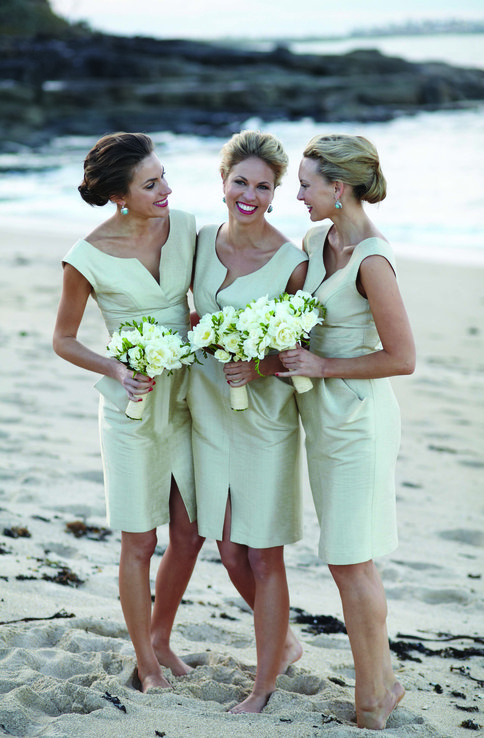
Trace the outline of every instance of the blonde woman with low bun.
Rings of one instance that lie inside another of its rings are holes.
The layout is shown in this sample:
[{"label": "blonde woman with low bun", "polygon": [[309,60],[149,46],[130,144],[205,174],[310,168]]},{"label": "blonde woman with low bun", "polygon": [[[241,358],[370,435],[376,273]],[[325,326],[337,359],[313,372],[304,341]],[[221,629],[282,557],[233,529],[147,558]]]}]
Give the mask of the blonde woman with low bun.
[{"label": "blonde woman with low bun", "polygon": [[384,729],[389,715],[406,693],[393,673],[386,626],[387,606],[383,585],[373,560],[396,549],[397,543],[394,472],[400,440],[400,413],[388,377],[413,373],[415,362],[415,349],[411,330],[397,282],[394,258],[389,243],[368,216],[362,203],[377,203],[386,197],[386,183],[374,145],[361,136],[330,135],[314,137],[305,148],[299,170],[300,185],[298,199],[306,204],[312,222],[330,221],[309,230],[303,242],[310,261],[304,289],[315,295],[327,308],[325,323],[312,331],[310,349],[297,348],[279,355],[287,371],[279,375],[286,377],[300,375],[312,377],[315,389],[296,398],[305,431],[310,483],[321,529],[319,555],[328,565],[340,592],[344,616],[355,665],[355,697],[357,724],[361,728]]}]

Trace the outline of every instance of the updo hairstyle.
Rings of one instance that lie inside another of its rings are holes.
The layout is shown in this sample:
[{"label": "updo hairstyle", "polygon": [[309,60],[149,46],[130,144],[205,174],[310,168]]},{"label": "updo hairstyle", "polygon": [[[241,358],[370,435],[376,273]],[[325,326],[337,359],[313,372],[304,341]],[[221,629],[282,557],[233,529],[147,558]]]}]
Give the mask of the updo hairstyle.
[{"label": "updo hairstyle", "polygon": [[359,201],[363,200],[373,203],[381,202],[386,196],[386,182],[380,166],[378,153],[374,145],[364,137],[344,134],[329,135],[313,137],[304,150],[303,156],[318,161],[318,173],[330,182],[339,181],[352,186],[355,198]]},{"label": "updo hairstyle", "polygon": [[266,163],[274,173],[274,186],[278,187],[288,167],[288,158],[280,141],[271,134],[258,131],[247,130],[236,134],[224,145],[221,151],[221,157],[220,171],[224,180],[229,174],[233,167],[251,157],[255,157]]},{"label": "updo hairstyle", "polygon": [[84,162],[84,178],[78,189],[81,196],[89,205],[104,206],[112,196],[123,196],[127,194],[137,165],[154,151],[154,146],[150,137],[141,133],[131,133],[119,132],[106,135],[99,139],[87,155]]}]

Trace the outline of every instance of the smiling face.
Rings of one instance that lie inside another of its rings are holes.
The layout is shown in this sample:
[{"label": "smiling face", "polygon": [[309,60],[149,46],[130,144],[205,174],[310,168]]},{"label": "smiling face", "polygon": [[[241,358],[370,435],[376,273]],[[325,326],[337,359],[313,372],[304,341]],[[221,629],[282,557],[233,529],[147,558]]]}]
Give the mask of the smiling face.
[{"label": "smiling face", "polygon": [[251,157],[233,166],[223,183],[223,189],[228,210],[231,215],[241,222],[251,222],[263,217],[273,199],[275,186],[274,182],[275,176],[271,167],[262,160],[255,157]]},{"label": "smiling face", "polygon": [[314,159],[306,157],[302,159],[299,169],[300,188],[296,199],[304,202],[307,207],[312,221],[318,221],[334,215],[336,198],[335,193],[335,183],[328,180],[318,172],[318,161]]},{"label": "smiling face", "polygon": [[168,197],[172,192],[165,178],[164,169],[156,154],[152,153],[140,162],[134,169],[134,174],[127,193],[123,199],[131,214],[143,217],[167,217],[169,212],[168,203]]}]

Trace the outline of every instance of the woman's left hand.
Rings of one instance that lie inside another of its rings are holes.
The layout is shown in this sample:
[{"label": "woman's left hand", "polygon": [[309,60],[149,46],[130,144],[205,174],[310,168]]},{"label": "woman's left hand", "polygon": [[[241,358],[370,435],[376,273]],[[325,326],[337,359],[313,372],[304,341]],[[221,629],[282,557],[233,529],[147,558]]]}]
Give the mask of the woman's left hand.
[{"label": "woman's left hand", "polygon": [[279,357],[287,372],[278,372],[276,376],[281,377],[303,376],[310,377],[323,377],[323,371],[324,359],[304,348],[298,345],[294,348],[280,353]]}]

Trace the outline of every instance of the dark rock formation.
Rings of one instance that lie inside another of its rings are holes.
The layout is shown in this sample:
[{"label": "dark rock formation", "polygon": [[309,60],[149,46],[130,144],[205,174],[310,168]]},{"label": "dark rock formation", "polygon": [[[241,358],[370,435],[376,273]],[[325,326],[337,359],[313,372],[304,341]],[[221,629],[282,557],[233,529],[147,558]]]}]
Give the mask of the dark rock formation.
[{"label": "dark rock formation", "polygon": [[318,121],[357,121],[388,120],[403,114],[467,105],[484,100],[484,70],[455,68],[442,63],[412,63],[399,58],[387,57],[374,49],[329,56],[293,54],[282,45],[267,53],[241,47],[191,41],[112,36],[98,33],[57,37],[20,37],[0,35],[0,146],[14,148],[17,144],[38,145],[57,135],[98,135],[115,130],[167,131],[227,135],[241,127],[249,117],[257,116],[266,121],[278,119],[293,120],[310,117]]}]

